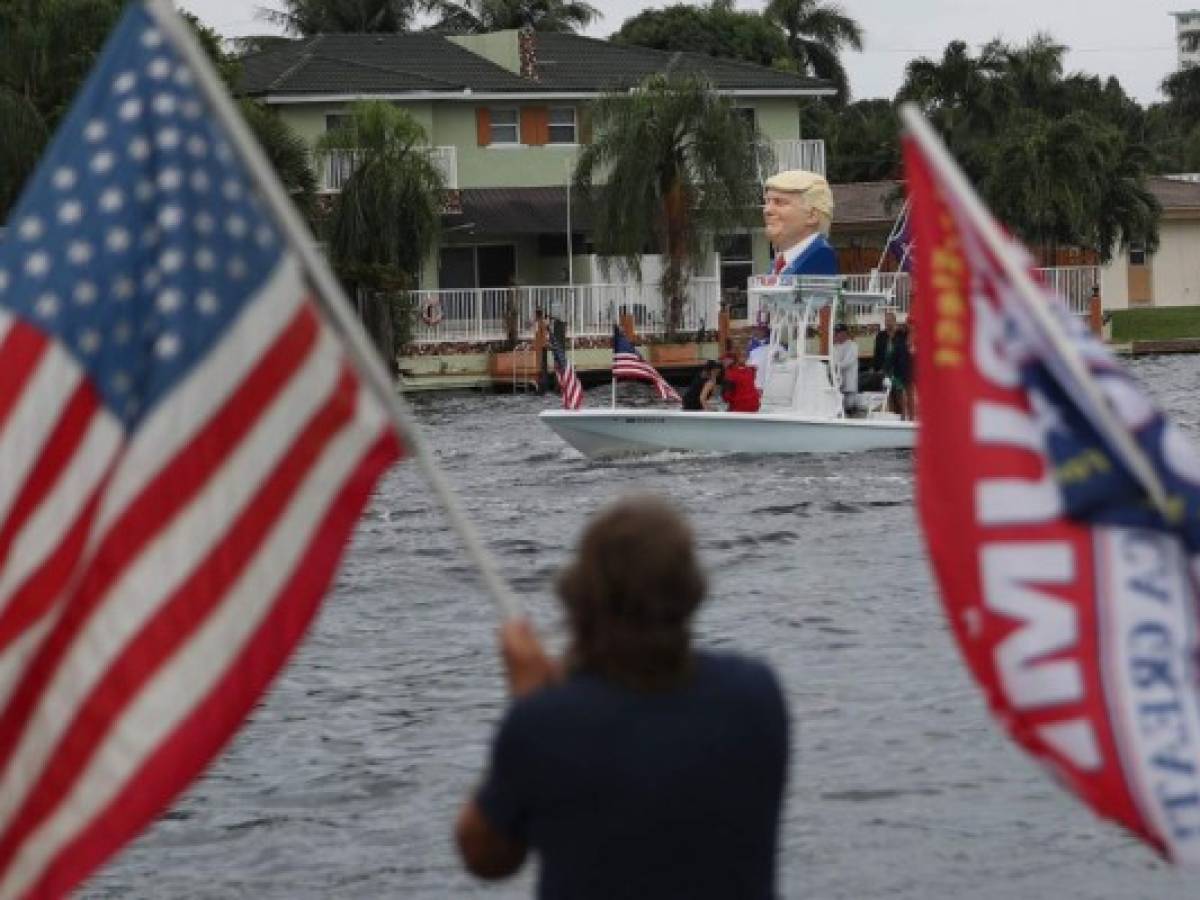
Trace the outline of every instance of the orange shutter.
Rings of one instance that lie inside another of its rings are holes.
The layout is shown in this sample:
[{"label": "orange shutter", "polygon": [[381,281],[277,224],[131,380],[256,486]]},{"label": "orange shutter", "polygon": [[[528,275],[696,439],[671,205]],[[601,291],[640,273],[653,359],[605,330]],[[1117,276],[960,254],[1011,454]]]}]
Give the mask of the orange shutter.
[{"label": "orange shutter", "polygon": [[542,146],[548,142],[548,107],[523,107],[520,112],[520,138],[522,143],[528,146]]},{"label": "orange shutter", "polygon": [[491,142],[491,131],[490,112],[488,108],[479,106],[476,110],[477,126],[477,142],[479,146],[488,146]]}]

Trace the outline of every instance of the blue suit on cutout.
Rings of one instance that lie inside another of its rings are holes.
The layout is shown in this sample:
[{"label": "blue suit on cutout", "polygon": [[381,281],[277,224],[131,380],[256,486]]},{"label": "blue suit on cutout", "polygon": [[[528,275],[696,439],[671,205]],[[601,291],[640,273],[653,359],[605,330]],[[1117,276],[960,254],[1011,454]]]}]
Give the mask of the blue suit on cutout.
[{"label": "blue suit on cutout", "polygon": [[782,270],[781,275],[813,275],[817,276],[838,275],[839,271],[838,259],[835,250],[824,236],[818,233],[815,238],[800,255]]}]

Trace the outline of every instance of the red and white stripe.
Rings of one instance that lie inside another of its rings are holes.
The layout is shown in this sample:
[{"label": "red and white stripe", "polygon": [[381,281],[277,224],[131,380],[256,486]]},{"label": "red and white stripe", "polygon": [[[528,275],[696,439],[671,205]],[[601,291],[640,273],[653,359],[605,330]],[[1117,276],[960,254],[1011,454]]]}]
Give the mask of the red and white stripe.
[{"label": "red and white stripe", "polygon": [[579,410],[583,404],[583,388],[573,365],[568,361],[563,367],[556,367],[556,373],[562,398],[563,408],[571,410]]},{"label": "red and white stripe", "polygon": [[[22,501],[0,497],[0,553],[7,534],[69,564],[55,579],[13,552],[0,560],[0,899],[55,895],[68,891],[163,809],[203,769],[240,724],[305,630],[331,577],[345,540],[376,479],[401,450],[383,410],[350,370],[339,342],[309,304],[296,261],[287,257],[216,348],[123,443],[120,428],[98,403],[70,361],[48,347],[32,365],[30,376],[53,383],[41,403],[57,403],[64,422],[74,395],[83,392],[92,417],[64,447],[64,462],[21,519]],[[16,440],[20,455],[2,459],[35,471],[61,425],[49,433]],[[74,504],[60,517],[42,513],[66,479]],[[16,419],[0,404],[0,447],[9,439]],[[45,591],[21,591],[41,576]],[[0,397],[12,378],[4,372]]]},{"label": "red and white stripe", "polygon": [[682,402],[680,396],[655,368],[636,354],[616,352],[613,357],[613,372],[614,378],[625,378],[648,381],[654,386],[660,399],[676,402]]}]

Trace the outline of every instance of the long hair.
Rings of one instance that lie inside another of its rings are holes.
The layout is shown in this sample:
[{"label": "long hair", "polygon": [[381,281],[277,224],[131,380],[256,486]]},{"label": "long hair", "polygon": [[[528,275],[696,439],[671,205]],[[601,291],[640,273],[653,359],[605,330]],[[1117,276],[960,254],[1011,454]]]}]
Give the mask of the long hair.
[{"label": "long hair", "polygon": [[663,690],[682,683],[692,669],[690,620],[705,596],[706,582],[695,555],[692,533],[682,516],[661,499],[639,496],[622,499],[596,516],[582,537],[577,557],[560,575],[557,587],[567,613],[572,638],[566,662],[572,671],[591,673],[635,690]]}]

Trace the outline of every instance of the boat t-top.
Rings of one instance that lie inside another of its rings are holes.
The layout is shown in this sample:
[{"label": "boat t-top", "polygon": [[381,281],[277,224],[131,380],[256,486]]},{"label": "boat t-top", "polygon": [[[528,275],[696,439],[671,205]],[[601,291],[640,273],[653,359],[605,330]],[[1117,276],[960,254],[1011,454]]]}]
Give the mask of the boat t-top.
[{"label": "boat t-top", "polygon": [[756,276],[749,281],[750,314],[771,325],[760,409],[757,413],[621,407],[542,411],[539,418],[570,445],[589,458],[641,455],[670,450],[739,453],[829,453],[914,447],[915,425],[886,410],[886,393],[860,394],[862,416],[845,414],[836,366],[831,366],[828,355],[808,351],[808,332],[820,321],[822,310],[827,309],[830,328],[846,308],[876,310],[893,302],[884,292],[847,292],[841,277]]}]

